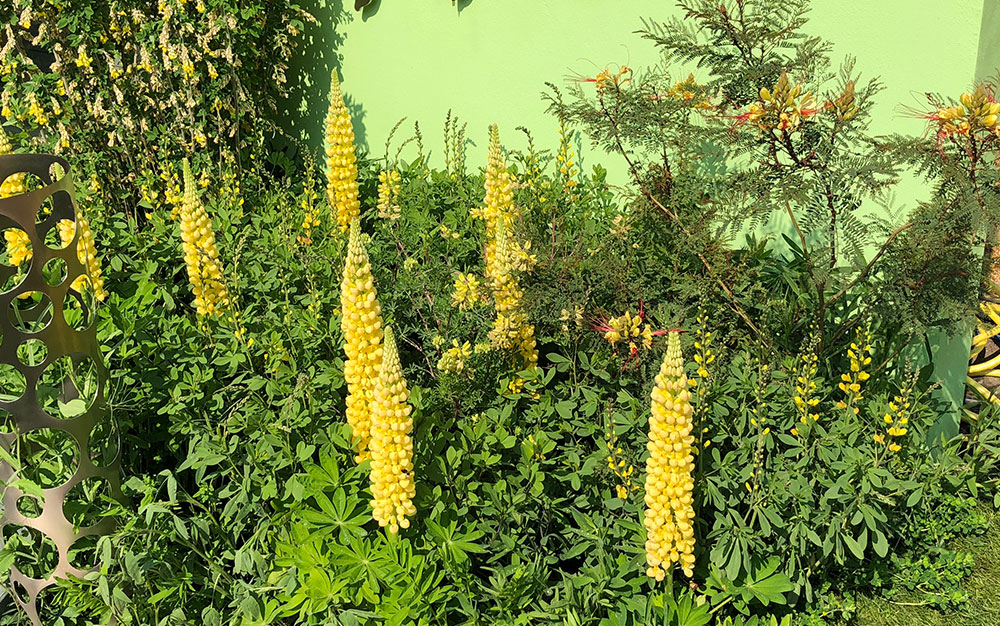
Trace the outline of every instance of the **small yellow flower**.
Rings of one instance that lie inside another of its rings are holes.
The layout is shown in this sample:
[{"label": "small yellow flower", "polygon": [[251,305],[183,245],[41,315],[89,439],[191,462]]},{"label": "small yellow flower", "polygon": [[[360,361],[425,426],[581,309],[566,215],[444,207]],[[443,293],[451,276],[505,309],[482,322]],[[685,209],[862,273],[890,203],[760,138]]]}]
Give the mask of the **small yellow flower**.
[{"label": "small yellow flower", "polygon": [[454,291],[452,295],[452,305],[457,306],[460,310],[464,310],[473,306],[479,302],[481,298],[480,291],[480,282],[472,273],[466,274],[458,273],[454,283]]}]

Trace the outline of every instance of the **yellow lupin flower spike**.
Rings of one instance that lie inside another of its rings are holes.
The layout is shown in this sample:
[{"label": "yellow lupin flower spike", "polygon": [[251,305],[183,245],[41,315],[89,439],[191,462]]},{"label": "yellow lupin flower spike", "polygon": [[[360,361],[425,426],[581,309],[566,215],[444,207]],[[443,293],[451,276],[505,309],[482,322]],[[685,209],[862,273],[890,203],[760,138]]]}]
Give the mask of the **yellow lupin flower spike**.
[{"label": "yellow lupin flower spike", "polygon": [[507,235],[507,225],[502,221],[497,224],[496,232],[494,260],[496,266],[492,276],[492,285],[494,301],[497,316],[488,335],[494,347],[501,350],[516,349],[522,357],[522,367],[531,367],[537,363],[538,357],[533,325],[528,323],[528,318],[523,309],[523,291],[520,286],[518,277],[514,272],[511,245]]},{"label": "yellow lupin flower spike", "polygon": [[185,158],[183,162],[184,196],[180,211],[180,224],[183,249],[188,275],[195,297],[195,308],[199,316],[220,314],[229,308],[230,301],[228,291],[223,281],[223,272],[210,219],[196,191],[197,185],[192,174],[188,160]]},{"label": "yellow lupin flower spike", "polygon": [[379,375],[383,358],[381,309],[378,300],[367,252],[361,242],[360,218],[355,218],[351,224],[341,292],[341,325],[345,341],[345,350],[347,357],[344,368],[344,375],[348,388],[346,404],[346,418],[356,441],[356,461],[360,463],[369,458],[369,444],[371,437],[372,405],[374,398],[376,380]]},{"label": "yellow lupin flower spike", "polygon": [[644,522],[647,532],[646,550],[648,567],[646,571],[647,575],[659,581],[664,579],[666,570],[678,562],[687,577],[693,576],[694,558],[693,457],[691,448],[695,438],[691,435],[693,413],[678,332],[669,332],[667,353],[655,380],[655,385],[651,394],[652,399],[645,485],[645,503],[647,507]]},{"label": "yellow lupin flower spike", "polygon": [[408,517],[417,513],[412,501],[415,496],[411,407],[408,403],[409,392],[403,376],[396,344],[391,329],[387,327],[384,334],[383,358],[375,386],[374,401],[372,405],[371,448],[371,482],[373,518],[392,533],[410,527]]},{"label": "yellow lupin flower spike", "polygon": [[508,170],[501,148],[497,124],[492,124],[489,129],[489,148],[487,165],[485,173],[485,190],[484,205],[481,214],[486,224],[486,240],[484,252],[486,269],[485,274],[487,279],[493,279],[499,269],[496,259],[496,243],[498,223],[503,222],[505,226],[513,221],[513,180]]},{"label": "yellow lupin flower spike", "polygon": [[[7,198],[27,192],[25,173],[20,172],[8,176],[0,185],[0,198]],[[8,136],[4,130],[0,127],[0,155],[12,154],[13,149]]]},{"label": "yellow lupin flower spike", "polygon": [[[105,300],[108,294],[104,287],[104,280],[97,253],[94,235],[87,218],[78,209],[77,216],[77,222],[80,226],[80,237],[76,246],[77,258],[86,270],[86,276],[81,275],[72,283],[71,288],[79,292],[84,288],[88,276],[96,298],[101,301]],[[63,219],[57,223],[61,242],[64,247],[70,244],[75,234],[75,226],[73,220]]]},{"label": "yellow lupin flower spike", "polygon": [[341,232],[346,232],[350,227],[352,220],[360,215],[360,203],[358,196],[357,168],[354,142],[355,138],[351,118],[344,101],[337,70],[333,69],[331,77],[331,85],[329,95],[329,107],[325,122],[325,149],[327,160],[327,195],[331,207],[335,207],[338,226]]},{"label": "yellow lupin flower spike", "polygon": [[401,176],[396,169],[381,171],[378,176],[379,183],[377,204],[378,214],[381,219],[392,221],[399,219],[401,214],[401,208],[397,202],[397,200],[402,188],[401,181]]}]

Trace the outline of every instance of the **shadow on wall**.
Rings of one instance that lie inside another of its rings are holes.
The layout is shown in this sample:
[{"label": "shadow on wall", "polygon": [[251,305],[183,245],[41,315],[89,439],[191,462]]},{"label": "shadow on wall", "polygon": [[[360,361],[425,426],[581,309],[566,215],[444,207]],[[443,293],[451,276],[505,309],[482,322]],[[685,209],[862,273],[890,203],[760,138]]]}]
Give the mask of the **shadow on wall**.
[{"label": "shadow on wall", "polygon": [[[302,44],[290,63],[288,93],[287,99],[279,104],[279,116],[278,123],[288,135],[291,142],[298,144],[293,150],[304,148],[317,152],[322,149],[324,120],[328,106],[328,97],[331,74],[335,68],[339,71],[343,62],[343,56],[339,51],[345,39],[344,26],[354,19],[352,7],[345,7],[345,0],[307,0],[302,3],[303,8],[316,19],[305,24],[302,35]],[[357,145],[367,146],[364,119],[365,114],[361,105],[350,97],[350,76],[340,75],[345,84],[345,102],[353,119]]]},{"label": "shadow on wall", "polygon": [[[362,20],[366,21],[377,13],[381,5],[381,0],[355,0],[355,8],[362,11]],[[452,4],[456,6],[459,14],[472,3],[472,0],[452,0]]]}]

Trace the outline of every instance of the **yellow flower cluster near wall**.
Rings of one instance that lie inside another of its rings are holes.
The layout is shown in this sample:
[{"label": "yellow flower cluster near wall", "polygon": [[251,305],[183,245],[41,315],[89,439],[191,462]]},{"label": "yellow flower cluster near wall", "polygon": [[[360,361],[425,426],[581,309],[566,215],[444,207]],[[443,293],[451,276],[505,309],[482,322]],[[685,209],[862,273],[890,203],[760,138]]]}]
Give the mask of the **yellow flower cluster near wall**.
[{"label": "yellow flower cluster near wall", "polygon": [[329,95],[329,107],[325,122],[325,149],[327,160],[327,194],[330,205],[335,208],[338,227],[341,232],[347,232],[354,218],[360,215],[360,203],[358,195],[357,167],[354,142],[355,138],[351,119],[343,97],[336,68],[331,74],[331,85]]},{"label": "yellow flower cluster near wall", "polygon": [[[26,178],[24,173],[16,173],[7,177],[0,185],[0,198],[7,198],[27,192],[26,183]],[[11,154],[13,149],[8,136],[4,130],[0,127],[0,155]]]},{"label": "yellow flower cluster near wall", "polygon": [[645,496],[646,509],[644,523],[647,532],[646,551],[648,568],[646,574],[660,582],[673,564],[679,564],[687,577],[693,576],[694,558],[694,534],[693,481],[694,459],[692,452],[692,409],[678,332],[669,332],[667,353],[656,377],[651,396],[652,401],[649,427],[648,458],[646,463]]},{"label": "yellow flower cluster near wall", "polygon": [[189,280],[195,296],[195,308],[199,316],[216,315],[228,309],[230,304],[229,294],[225,284],[220,260],[211,221],[196,191],[196,185],[188,160],[183,160],[184,197],[179,214],[183,249]]},{"label": "yellow flower cluster near wall", "polygon": [[391,533],[397,533],[400,528],[409,528],[408,517],[417,513],[412,501],[415,495],[412,430],[413,424],[411,416],[412,408],[408,403],[409,396],[392,331],[387,327],[384,334],[383,358],[375,383],[371,427],[371,481],[373,517],[382,527],[387,527]]},{"label": "yellow flower cluster near wall", "polygon": [[381,309],[378,300],[367,252],[361,242],[360,218],[355,218],[351,224],[341,290],[341,326],[346,343],[345,348],[347,359],[344,368],[344,375],[348,390],[346,405],[346,419],[352,430],[356,445],[356,461],[360,463],[370,458],[370,446],[372,423],[372,404],[374,399],[376,382],[383,360]]},{"label": "yellow flower cluster near wall", "polygon": [[474,215],[483,219],[486,227],[484,254],[486,279],[491,280],[497,273],[496,252],[497,225],[502,222],[506,225],[515,218],[513,199],[514,181],[507,168],[500,144],[497,124],[492,124],[489,130],[489,148],[484,187],[485,191],[484,204],[481,209],[474,211]]},{"label": "yellow flower cluster near wall", "polygon": [[980,129],[994,132],[1000,137],[1000,103],[991,102],[983,85],[979,85],[973,94],[963,93],[960,98],[960,104],[950,107],[942,108],[928,118],[938,123],[941,133],[946,136],[956,134],[965,135]]}]

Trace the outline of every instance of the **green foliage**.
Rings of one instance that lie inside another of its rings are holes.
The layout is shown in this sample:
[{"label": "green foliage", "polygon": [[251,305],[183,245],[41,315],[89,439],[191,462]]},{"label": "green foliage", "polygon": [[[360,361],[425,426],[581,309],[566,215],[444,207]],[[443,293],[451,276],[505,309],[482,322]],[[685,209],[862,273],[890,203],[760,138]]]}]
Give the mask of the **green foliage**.
[{"label": "green foliage", "polygon": [[288,95],[288,64],[306,22],[314,19],[293,2],[213,0],[86,0],[67,3],[48,0],[12,0],[0,6],[0,84],[0,120],[16,127],[15,148],[19,145],[28,151],[62,153],[82,169],[77,178],[92,181],[89,205],[130,212],[141,201],[161,201],[177,182],[175,166],[182,156],[196,154],[206,162],[226,162],[237,171],[256,172],[255,162],[267,156],[266,141],[276,133],[275,119],[279,101]]},{"label": "green foliage", "polygon": [[[629,157],[636,185],[627,207],[618,207],[600,167],[578,176],[564,154],[537,150],[532,136],[504,135],[518,212],[508,234],[534,263],[518,275],[539,349],[539,366],[523,369],[513,354],[492,348],[487,334],[496,314],[488,297],[459,307],[453,297],[458,274],[478,276],[483,286],[483,175],[464,171],[465,132],[448,116],[444,170],[434,168],[417,129],[418,159],[361,160],[362,228],[385,322],[395,329],[413,407],[417,513],[409,528],[390,535],[371,519],[368,463],[356,466],[346,423],[339,289],[344,250],[310,156],[302,164],[248,150],[254,164],[239,173],[236,160],[194,159],[203,202],[212,216],[233,309],[220,319],[195,317],[170,204],[148,193],[137,211],[102,211],[93,216],[111,296],[100,311],[99,334],[113,379],[111,407],[121,426],[126,500],[113,511],[121,525],[93,548],[103,564],[83,580],[62,581],[47,614],[52,623],[116,622],[125,625],[571,624],[580,626],[671,625],[787,626],[854,614],[845,595],[857,589],[928,590],[950,607],[969,563],[943,544],[983,528],[974,506],[981,487],[996,481],[997,424],[984,417],[971,433],[931,449],[926,434],[943,408],[932,398],[935,372],[912,367],[903,350],[930,325],[943,325],[962,308],[969,285],[894,295],[888,285],[904,270],[926,278],[898,247],[905,233],[863,217],[860,204],[884,193],[899,167],[864,130],[874,83],[847,94],[853,68],[831,75],[823,42],[800,34],[804,3],[741,0],[728,3],[684,2],[691,23],[649,24],[647,38],[710,73],[707,82],[669,85],[660,74],[607,76],[596,100],[552,101],[561,122],[580,121],[596,141]],[[650,391],[665,346],[661,331],[681,327],[694,403],[696,569],[694,579],[656,583],[645,575],[643,475]],[[816,94],[836,104],[822,113],[803,106],[787,134],[777,111],[743,119],[761,132],[732,126],[765,87],[775,90],[782,72],[816,81]],[[749,235],[740,247],[730,235],[777,211],[795,220],[782,249]],[[378,171],[400,172],[400,220],[380,219],[376,204]],[[649,325],[649,341],[610,341],[604,323],[627,312]],[[175,145],[157,157],[146,192],[173,185]],[[460,368],[441,366],[443,355],[469,342]],[[882,233],[877,262],[865,261],[868,232]],[[10,541],[3,559],[22,558],[18,542]],[[301,226],[313,207],[320,224]],[[971,259],[966,240],[955,264]],[[563,127],[563,149],[575,138]]]}]

